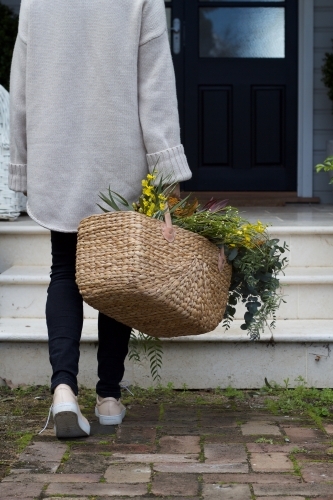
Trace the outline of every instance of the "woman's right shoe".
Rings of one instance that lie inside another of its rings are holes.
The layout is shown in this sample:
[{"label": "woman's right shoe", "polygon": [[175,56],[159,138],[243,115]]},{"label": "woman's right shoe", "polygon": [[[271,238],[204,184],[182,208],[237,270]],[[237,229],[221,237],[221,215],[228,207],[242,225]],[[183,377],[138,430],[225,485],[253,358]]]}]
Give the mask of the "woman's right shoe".
[{"label": "woman's right shoe", "polygon": [[95,411],[95,415],[99,418],[99,423],[102,425],[117,425],[121,424],[124,417],[126,413],[126,409],[119,399],[118,400],[112,397],[108,397],[104,398],[97,396]]},{"label": "woman's right shoe", "polygon": [[56,435],[59,438],[69,438],[89,436],[90,432],[90,426],[88,421],[81,413],[78,403],[77,398],[70,387],[65,384],[60,384],[55,388],[53,399],[52,412]]}]

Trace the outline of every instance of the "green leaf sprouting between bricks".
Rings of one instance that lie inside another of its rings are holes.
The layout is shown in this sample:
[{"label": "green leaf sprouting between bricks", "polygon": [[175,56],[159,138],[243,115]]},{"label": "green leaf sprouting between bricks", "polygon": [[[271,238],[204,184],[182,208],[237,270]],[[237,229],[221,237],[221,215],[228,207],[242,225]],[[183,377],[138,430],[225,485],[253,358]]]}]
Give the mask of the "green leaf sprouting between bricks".
[{"label": "green leaf sprouting between bricks", "polygon": [[161,377],[160,376],[160,371],[162,364],[163,349],[161,340],[158,338],[152,337],[141,332],[136,332],[132,329],[131,333],[129,345],[129,359],[139,363],[141,362],[141,355],[149,359],[150,365],[150,369],[151,375],[154,381],[159,381]]}]

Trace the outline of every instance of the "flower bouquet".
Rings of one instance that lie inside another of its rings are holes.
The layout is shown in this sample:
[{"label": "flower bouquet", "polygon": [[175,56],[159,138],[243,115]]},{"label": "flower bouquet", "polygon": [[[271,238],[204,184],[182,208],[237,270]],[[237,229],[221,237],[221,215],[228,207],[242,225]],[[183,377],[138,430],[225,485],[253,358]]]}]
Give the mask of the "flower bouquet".
[{"label": "flower bouquet", "polygon": [[286,244],[280,245],[278,240],[270,238],[266,230],[268,226],[259,222],[252,224],[241,217],[237,209],[227,205],[227,201],[211,201],[201,208],[196,200],[179,200],[172,195],[174,186],[162,178],[158,183],[156,170],[142,181],[142,193],[138,201],[132,204],[109,188],[108,193],[99,195],[105,206],[99,205],[105,214],[91,216],[81,222],[78,235],[77,268],[77,282],[84,299],[92,306],[122,322],[153,337],[169,337],[204,333],[212,330],[223,320],[224,326],[228,329],[234,317],[238,303],[244,303],[246,310],[241,328],[248,331],[251,340],[257,340],[266,327],[272,328],[275,324],[275,314],[282,300],[277,276],[286,266],[287,260],[284,254],[287,249]]}]

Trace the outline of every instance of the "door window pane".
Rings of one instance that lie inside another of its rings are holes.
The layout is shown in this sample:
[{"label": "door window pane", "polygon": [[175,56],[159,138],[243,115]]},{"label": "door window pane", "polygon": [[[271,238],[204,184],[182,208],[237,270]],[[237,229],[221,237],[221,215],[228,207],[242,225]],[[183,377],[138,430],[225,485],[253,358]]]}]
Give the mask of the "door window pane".
[{"label": "door window pane", "polygon": [[212,58],[221,57],[244,58],[285,58],[285,7],[266,7],[226,7],[204,8],[200,9],[200,57],[207,57]]},{"label": "door window pane", "polygon": [[171,9],[170,7],[166,7],[166,11],[167,25],[169,38],[170,44],[171,42]]}]

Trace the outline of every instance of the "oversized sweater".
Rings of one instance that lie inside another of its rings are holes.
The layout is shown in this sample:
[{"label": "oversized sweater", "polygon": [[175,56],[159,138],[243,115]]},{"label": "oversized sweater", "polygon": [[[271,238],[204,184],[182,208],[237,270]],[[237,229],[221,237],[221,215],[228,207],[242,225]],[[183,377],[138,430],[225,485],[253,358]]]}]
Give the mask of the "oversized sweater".
[{"label": "oversized sweater", "polygon": [[140,197],[141,181],[157,165],[158,172],[168,179],[168,183],[188,180],[191,175],[180,139],[180,135],[174,72],[167,33],[164,0],[22,0],[18,33],[12,61],[10,86],[11,102],[11,155],[9,169],[9,187],[16,191],[27,191],[28,198],[27,209],[30,216],[43,227],[62,232],[76,232],[81,218],[100,212],[98,195],[109,187],[131,202]]}]

